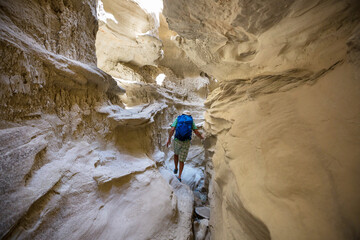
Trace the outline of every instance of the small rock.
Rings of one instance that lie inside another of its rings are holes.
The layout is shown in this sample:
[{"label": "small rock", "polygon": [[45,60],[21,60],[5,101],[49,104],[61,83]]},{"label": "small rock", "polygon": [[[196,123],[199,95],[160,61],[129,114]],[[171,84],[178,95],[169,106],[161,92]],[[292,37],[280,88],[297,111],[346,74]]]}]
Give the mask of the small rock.
[{"label": "small rock", "polygon": [[202,217],[208,219],[209,219],[210,215],[210,211],[209,207],[196,207],[195,210],[196,214],[197,214]]}]

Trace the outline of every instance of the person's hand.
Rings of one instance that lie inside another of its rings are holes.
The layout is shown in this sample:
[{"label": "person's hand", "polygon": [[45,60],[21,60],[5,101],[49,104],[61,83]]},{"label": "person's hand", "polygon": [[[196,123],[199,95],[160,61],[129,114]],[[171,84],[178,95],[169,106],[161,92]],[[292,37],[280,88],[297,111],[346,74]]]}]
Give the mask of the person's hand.
[{"label": "person's hand", "polygon": [[199,138],[200,138],[202,144],[204,144],[205,138],[203,134],[200,134]]},{"label": "person's hand", "polygon": [[166,145],[167,145],[168,148],[171,142],[171,139],[169,139]]}]

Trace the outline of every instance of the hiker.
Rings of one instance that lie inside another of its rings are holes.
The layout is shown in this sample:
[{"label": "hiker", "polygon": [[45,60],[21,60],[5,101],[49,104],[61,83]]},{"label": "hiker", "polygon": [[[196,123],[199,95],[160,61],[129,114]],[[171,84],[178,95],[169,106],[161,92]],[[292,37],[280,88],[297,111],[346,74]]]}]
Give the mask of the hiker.
[{"label": "hiker", "polygon": [[178,116],[171,126],[171,130],[169,134],[169,138],[167,144],[168,148],[171,142],[171,139],[176,129],[174,144],[174,163],[175,165],[174,174],[177,174],[178,170],[178,160],[180,163],[179,174],[177,178],[181,183],[181,177],[184,165],[190,146],[192,131],[194,131],[197,136],[201,139],[205,139],[198,130],[189,111],[184,111],[182,115]]}]

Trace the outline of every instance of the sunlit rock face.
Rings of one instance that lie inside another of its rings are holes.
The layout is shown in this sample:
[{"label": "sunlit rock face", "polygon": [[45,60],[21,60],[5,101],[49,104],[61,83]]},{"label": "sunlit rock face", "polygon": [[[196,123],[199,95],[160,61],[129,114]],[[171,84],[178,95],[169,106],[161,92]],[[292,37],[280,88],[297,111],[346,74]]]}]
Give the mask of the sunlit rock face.
[{"label": "sunlit rock face", "polygon": [[178,40],[180,37],[177,33],[169,29],[165,18],[161,13],[160,17],[160,21],[159,36],[163,44],[164,57],[159,61],[160,65],[170,68],[174,73],[180,77],[190,77],[199,76],[200,72],[199,68],[187,57],[186,53],[182,50]]},{"label": "sunlit rock face", "polygon": [[[96,39],[96,51],[98,59],[98,67],[111,74],[117,76],[122,67],[121,64],[126,64],[132,67],[142,67],[146,65],[158,66],[159,65],[169,68],[179,77],[191,77],[200,75],[200,71],[197,67],[186,55],[179,45],[178,41],[179,37],[176,32],[169,30],[168,25],[163,15],[160,13],[162,9],[162,1],[158,0],[151,3],[144,1],[131,1],[125,0],[111,1],[105,0],[99,2],[98,10],[99,28]],[[149,5],[152,5],[151,9]]]},{"label": "sunlit rock face", "polygon": [[359,21],[359,3],[355,1],[210,1],[164,0],[164,13],[171,29],[180,35],[179,44],[193,62],[202,70],[222,81],[219,87],[212,92],[206,101],[207,110],[205,127],[209,135],[207,140],[208,156],[212,157],[212,165],[209,169],[213,176],[211,184],[211,215],[210,222],[213,239],[358,239],[360,235],[360,196],[358,189],[360,165],[360,122]]},{"label": "sunlit rock face", "polygon": [[157,17],[146,12],[135,1],[120,0],[118,1],[104,0],[99,2],[98,10],[99,20],[99,30],[96,37],[96,54],[98,58],[98,66],[106,72],[115,71],[118,63],[128,63],[135,66],[154,65],[156,61],[162,57],[161,47],[162,43],[158,37],[158,29],[159,25]]}]

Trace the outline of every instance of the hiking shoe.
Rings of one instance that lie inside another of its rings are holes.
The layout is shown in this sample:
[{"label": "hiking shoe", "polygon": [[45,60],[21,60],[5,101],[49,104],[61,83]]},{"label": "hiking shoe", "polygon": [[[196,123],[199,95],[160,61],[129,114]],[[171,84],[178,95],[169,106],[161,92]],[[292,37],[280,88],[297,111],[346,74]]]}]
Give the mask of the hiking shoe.
[{"label": "hiking shoe", "polygon": [[175,175],[176,173],[177,175],[178,169],[174,169],[173,173],[174,172]]},{"label": "hiking shoe", "polygon": [[177,178],[181,183],[181,178],[177,177]]}]

